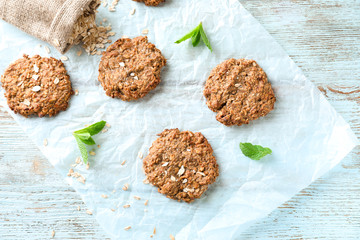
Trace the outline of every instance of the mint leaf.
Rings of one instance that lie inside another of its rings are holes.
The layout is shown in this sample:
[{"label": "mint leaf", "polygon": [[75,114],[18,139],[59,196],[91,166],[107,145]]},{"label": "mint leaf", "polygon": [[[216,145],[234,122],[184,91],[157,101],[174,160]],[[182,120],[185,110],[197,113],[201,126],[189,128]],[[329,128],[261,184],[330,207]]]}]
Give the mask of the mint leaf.
[{"label": "mint leaf", "polygon": [[193,47],[196,47],[199,43],[201,39],[204,43],[209,49],[212,53],[212,48],[209,40],[207,37],[202,25],[202,22],[200,22],[200,24],[195,28],[187,34],[175,42],[176,43],[178,44],[186,40],[191,38]]},{"label": "mint leaf", "polygon": [[213,51],[209,40],[208,39],[203,28],[202,23],[200,23],[200,34],[202,39],[205,44],[209,49],[211,52]]},{"label": "mint leaf", "polygon": [[98,134],[104,127],[106,123],[106,121],[100,121],[98,122],[93,124],[83,129],[75,131],[74,133],[78,134],[81,133],[88,133],[92,136]]},{"label": "mint leaf", "polygon": [[199,44],[201,37],[201,36],[200,32],[198,32],[194,34],[191,39],[192,40],[192,44],[194,48],[195,47]]},{"label": "mint leaf", "polygon": [[75,135],[74,135],[79,148],[80,152],[81,153],[84,164],[87,164],[88,162],[88,155],[86,147],[82,141],[81,142],[80,138]]},{"label": "mint leaf", "polygon": [[240,145],[239,146],[242,152],[245,156],[250,158],[254,160],[259,160],[265,156],[272,153],[272,150],[268,148],[265,147],[265,148],[259,145],[254,145],[250,143],[240,143]]},{"label": "mint leaf", "polygon": [[92,137],[91,136],[98,134],[104,127],[106,123],[106,121],[100,121],[98,122],[93,124],[83,129],[78,130],[73,132],[73,136],[75,137],[77,143],[82,156],[83,161],[86,165],[88,161],[88,155],[87,150],[85,144],[88,145],[94,145],[96,144]]},{"label": "mint leaf", "polygon": [[198,26],[192,30],[184,36],[178,40],[174,42],[178,44],[190,38],[196,33],[199,31]]}]

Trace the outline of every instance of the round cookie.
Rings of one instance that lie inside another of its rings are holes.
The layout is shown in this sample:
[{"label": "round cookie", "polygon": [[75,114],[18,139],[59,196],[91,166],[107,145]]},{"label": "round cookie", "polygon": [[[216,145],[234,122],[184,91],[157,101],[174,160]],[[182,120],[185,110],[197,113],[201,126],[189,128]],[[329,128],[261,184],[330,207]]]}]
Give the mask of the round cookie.
[{"label": "round cookie", "polygon": [[143,161],[143,168],[149,182],[158,188],[159,192],[166,195],[169,198],[181,201],[190,202],[199,197],[208,189],[208,185],[214,183],[219,173],[218,165],[214,156],[212,148],[205,137],[199,132],[194,133],[190,131],[186,131],[180,132],[179,129],[167,129],[157,135],[160,137],[155,140],[149,150],[149,155]]},{"label": "round cookie", "polygon": [[227,126],[236,125],[248,124],[250,121],[266,115],[274,108],[274,104],[276,100],[274,93],[265,73],[259,65],[254,60],[240,59],[228,59],[214,68],[211,73],[206,82],[204,91],[204,95],[207,101],[206,104],[212,111],[217,112],[216,119],[223,124]]},{"label": "round cookie", "polygon": [[47,58],[36,55],[30,58],[28,55],[23,55],[23,58],[17,60],[8,66],[1,78],[2,87],[5,89],[5,96],[10,109],[26,117],[33,115],[41,117],[48,115],[50,117],[54,116],[60,112],[67,109],[70,98],[74,93],[72,89],[70,80],[63,63],[59,60],[52,58]]},{"label": "round cookie", "polygon": [[146,6],[156,6],[163,2],[165,2],[165,0],[134,0],[132,1],[140,2],[144,2]]},{"label": "round cookie", "polygon": [[160,50],[156,48],[154,44],[148,42],[147,37],[140,36],[133,39],[125,38],[121,38],[108,47],[106,51],[104,52],[99,65],[99,75],[98,79],[103,87],[107,95],[114,98],[119,98],[125,101],[135,100],[143,97],[160,83],[160,74],[162,67],[166,65],[166,60],[162,55]]}]

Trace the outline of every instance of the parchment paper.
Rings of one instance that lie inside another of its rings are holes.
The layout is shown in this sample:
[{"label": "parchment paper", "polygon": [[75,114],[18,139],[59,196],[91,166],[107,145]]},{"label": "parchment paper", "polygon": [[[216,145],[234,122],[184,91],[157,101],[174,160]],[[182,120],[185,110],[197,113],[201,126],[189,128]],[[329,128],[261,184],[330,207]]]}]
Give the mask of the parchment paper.
[{"label": "parchment paper", "polygon": [[[211,1],[205,0],[168,1],[162,7],[152,8],[130,1],[120,1],[116,12],[112,13],[101,7],[98,19],[108,18],[117,33],[114,40],[124,35],[132,37],[139,36],[144,28],[149,29],[148,37],[163,53],[168,60],[168,64],[162,74],[162,82],[156,89],[139,101],[127,102],[107,97],[97,81],[97,70],[100,57],[76,56],[76,48],[68,52],[69,61],[65,63],[75,89],[79,89],[79,95],[72,98],[69,109],[54,118],[26,118],[9,112],[66,180],[78,192],[103,228],[115,239],[148,239],[156,226],[155,239],[168,239],[170,233],[178,239],[233,239],[251,224],[263,217],[337,164],[358,142],[349,126],[332,107],[283,50],[262,27],[236,0]],[[190,204],[175,202],[158,193],[155,187],[143,184],[142,160],[138,156],[140,151],[145,157],[157,134],[167,128],[178,128],[182,130],[200,131],[206,136],[213,148],[220,167],[220,176],[202,198]],[[207,77],[213,67],[230,57],[255,59],[265,71],[274,88],[277,99],[275,110],[265,117],[244,126],[226,127],[215,120],[215,114],[207,108],[202,92]],[[86,177],[85,185],[65,175],[79,154],[72,132],[98,120],[105,120],[112,125],[108,132],[95,136],[95,141],[102,146],[95,149],[97,156],[90,156],[91,168],[87,171],[83,165],[74,169]],[[43,48],[37,46],[40,42],[1,21],[0,65],[2,73],[10,62],[20,57],[24,53],[32,55],[38,53],[47,56]],[[212,54],[204,46],[193,48],[189,42],[178,45],[172,43],[197,25],[201,20],[215,50]],[[259,161],[253,161],[243,156],[238,146],[239,142],[250,142],[272,148],[273,154]],[[8,110],[5,100],[1,91],[1,105]],[[128,192],[120,189],[126,183],[131,184]],[[51,56],[60,57],[53,48]],[[48,146],[43,146],[44,138],[48,139]],[[133,195],[140,196],[142,200],[134,200]],[[136,7],[136,15],[128,15]],[[131,208],[123,209],[124,204],[130,204]],[[100,194],[107,194],[109,198],[103,199]],[[124,231],[125,226],[132,226],[130,230]],[[149,200],[148,206],[144,206],[144,200]],[[122,160],[127,160],[126,165],[121,165]]]}]

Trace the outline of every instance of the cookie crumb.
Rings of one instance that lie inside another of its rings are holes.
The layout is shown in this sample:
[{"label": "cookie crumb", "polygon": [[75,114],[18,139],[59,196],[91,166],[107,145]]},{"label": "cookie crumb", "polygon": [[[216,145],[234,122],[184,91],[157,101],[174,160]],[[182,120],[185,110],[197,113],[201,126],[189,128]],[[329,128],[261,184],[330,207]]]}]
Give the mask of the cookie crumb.
[{"label": "cookie crumb", "polygon": [[66,56],[62,56],[59,58],[63,61],[67,61],[68,59],[68,57]]},{"label": "cookie crumb", "polygon": [[122,207],[124,208],[129,208],[130,206],[130,204],[127,204]]},{"label": "cookie crumb", "polygon": [[108,129],[104,129],[100,132],[104,133],[108,131]]},{"label": "cookie crumb", "polygon": [[81,159],[80,156],[78,156],[75,161],[77,163],[75,164],[80,164],[81,163]]},{"label": "cookie crumb", "polygon": [[113,209],[109,209],[113,212],[115,212],[115,209],[111,208]]},{"label": "cookie crumb", "polygon": [[149,184],[149,181],[146,177],[143,181],[144,184]]},{"label": "cookie crumb", "polygon": [[175,238],[171,233],[170,236],[169,236],[171,240],[175,240]]},{"label": "cookie crumb", "polygon": [[126,231],[131,229],[131,226],[128,226],[123,229],[126,230]]},{"label": "cookie crumb", "polygon": [[109,198],[108,197],[108,195],[102,194],[101,197],[105,199]]},{"label": "cookie crumb", "polygon": [[81,210],[80,206],[77,206],[77,210],[80,211]]},{"label": "cookie crumb", "polygon": [[147,199],[144,203],[145,207],[146,206],[148,205],[148,201]]},{"label": "cookie crumb", "polygon": [[127,183],[125,184],[124,185],[122,189],[125,191],[127,191],[129,187],[129,184]]},{"label": "cookie crumb", "polygon": [[138,156],[141,160],[143,157],[143,156],[142,152],[140,152],[139,151]]},{"label": "cookie crumb", "polygon": [[71,176],[74,172],[75,171],[71,168],[72,169],[69,169],[67,176]]},{"label": "cookie crumb", "polygon": [[156,227],[154,227],[153,233],[155,236],[156,232]]},{"label": "cookie crumb", "polygon": [[125,165],[126,161],[125,159],[121,164],[121,165]]},{"label": "cookie crumb", "polygon": [[79,92],[76,88],[75,93],[76,96],[79,95]]},{"label": "cookie crumb", "polygon": [[93,151],[91,151],[88,153],[92,156],[95,156],[97,154]]},{"label": "cookie crumb", "polygon": [[81,56],[82,54],[82,50],[81,49],[77,52],[77,56]]},{"label": "cookie crumb", "polygon": [[149,30],[147,29],[143,29],[142,32],[142,34],[147,35],[149,32]]},{"label": "cookie crumb", "polygon": [[134,196],[134,199],[139,200],[141,200],[141,197],[137,196]]},{"label": "cookie crumb", "polygon": [[93,215],[93,212],[89,210],[86,210],[86,213],[89,215]]}]

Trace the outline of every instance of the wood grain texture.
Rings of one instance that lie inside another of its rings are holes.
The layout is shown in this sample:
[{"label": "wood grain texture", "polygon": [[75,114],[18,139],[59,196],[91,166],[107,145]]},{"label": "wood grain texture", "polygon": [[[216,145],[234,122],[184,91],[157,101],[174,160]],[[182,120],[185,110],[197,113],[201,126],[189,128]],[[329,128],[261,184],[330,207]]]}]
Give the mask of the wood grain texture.
[{"label": "wood grain texture", "polygon": [[[240,0],[245,8],[254,15],[271,35],[280,43],[309,79],[315,83],[335,108],[351,125],[359,138],[360,131],[360,2],[353,0],[317,0]],[[0,239],[50,239],[51,231],[55,229],[55,239],[108,239],[106,235],[93,218],[85,213],[86,207],[78,196],[60,177],[55,170],[41,154],[7,113],[0,111]],[[262,221],[252,226],[236,239],[360,239],[360,147],[357,147],[340,165],[284,204]],[[77,206],[81,206],[81,211],[77,211]]]}]

